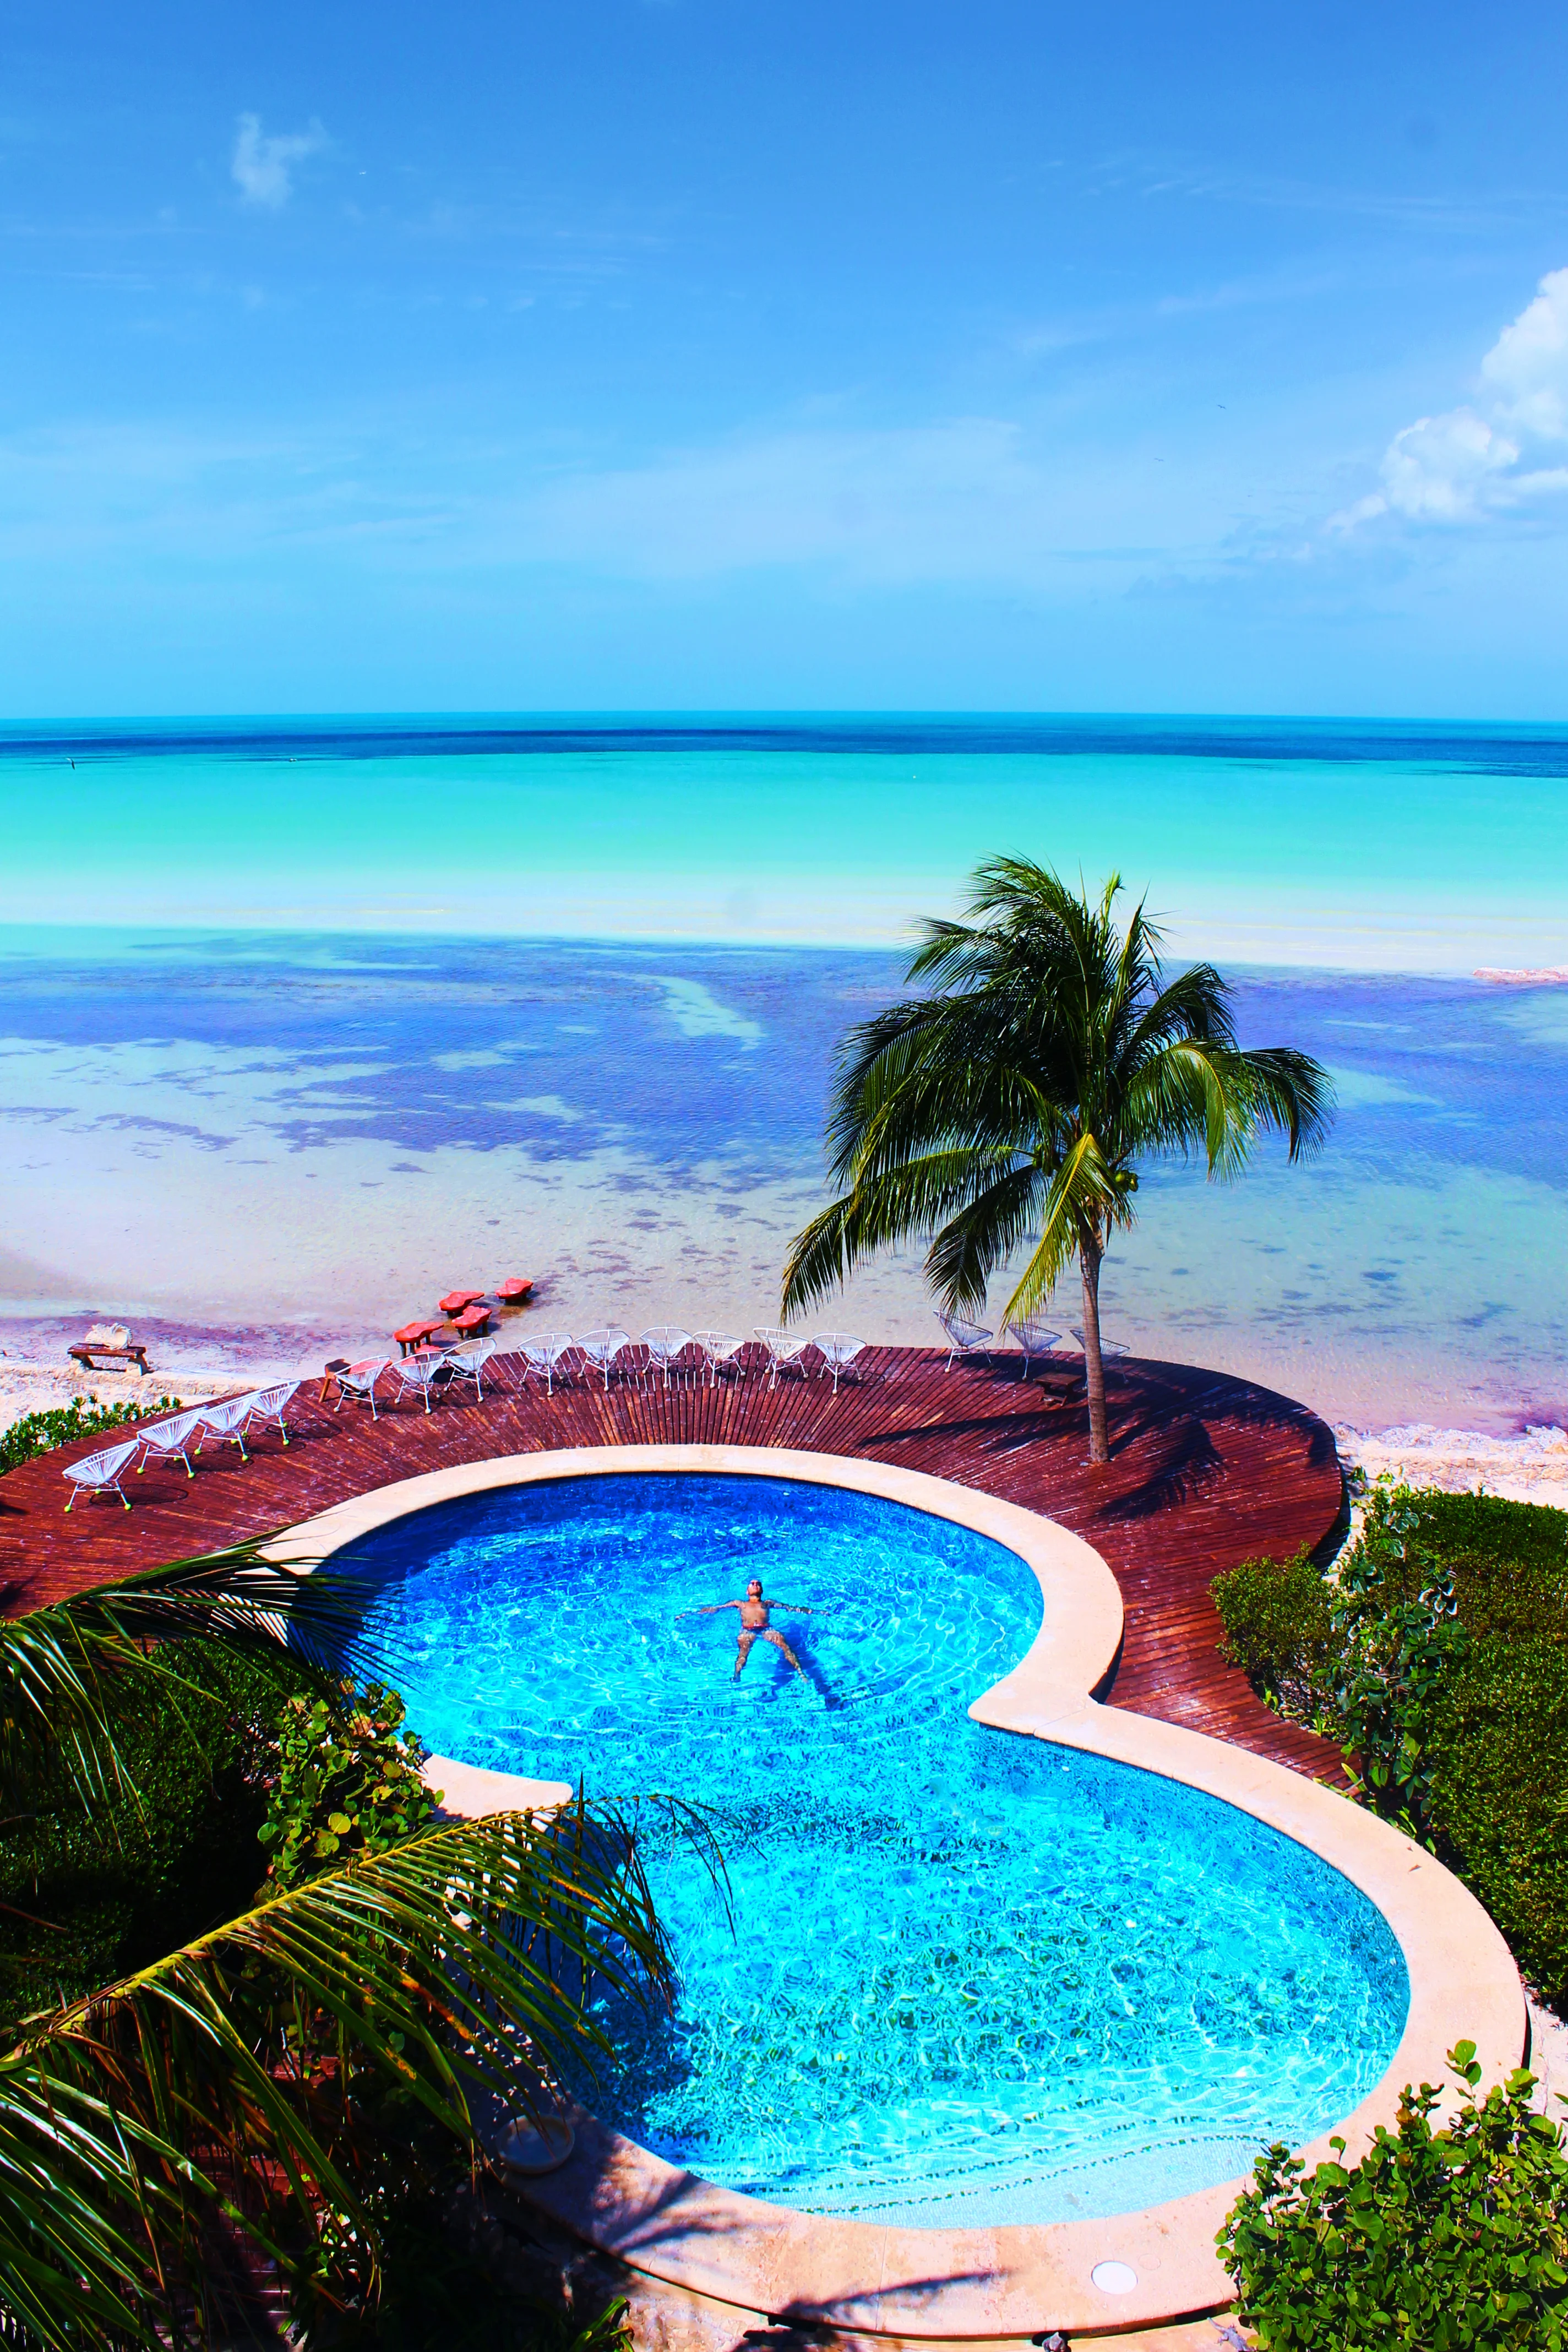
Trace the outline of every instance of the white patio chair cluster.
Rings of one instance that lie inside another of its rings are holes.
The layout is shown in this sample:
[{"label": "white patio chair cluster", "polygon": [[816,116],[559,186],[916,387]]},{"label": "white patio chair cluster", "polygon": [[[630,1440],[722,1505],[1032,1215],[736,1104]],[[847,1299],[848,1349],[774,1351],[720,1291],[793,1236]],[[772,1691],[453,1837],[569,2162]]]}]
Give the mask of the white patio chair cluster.
[{"label": "white patio chair cluster", "polygon": [[688,1377],[711,1388],[724,1381],[744,1381],[752,1367],[747,1359],[754,1340],[765,1355],[770,1387],[775,1386],[781,1370],[795,1370],[804,1378],[813,1377],[813,1353],[822,1372],[831,1377],[835,1393],[867,1343],[857,1335],[834,1331],[811,1337],[775,1327],[754,1327],[752,1339],[718,1328],[692,1332],[671,1325],[651,1327],[635,1337],[623,1327],[605,1325],[576,1335],[562,1332],[536,1333],[521,1342],[524,1384],[531,1378],[552,1396],[555,1385],[585,1381],[607,1391],[613,1383],[670,1386]]},{"label": "white patio chair cluster", "polygon": [[[439,1397],[471,1383],[478,1401],[483,1401],[483,1370],[500,1342],[488,1337],[445,1349],[422,1348],[401,1359],[369,1359],[340,1367],[331,1375],[338,1392],[334,1412],[341,1412],[344,1403],[366,1405],[377,1423],[382,1403],[395,1403],[411,1391],[417,1393],[427,1415]],[[378,1385],[387,1375],[395,1376],[398,1385],[392,1398],[378,1398]]]},{"label": "white patio chair cluster", "polygon": [[[948,1341],[947,1370],[951,1370],[955,1361],[979,1357],[988,1360],[996,1337],[993,1330],[953,1314],[936,1309],[936,1318]],[[1010,1318],[1004,1328],[1011,1335],[1024,1359],[1024,1380],[1028,1380],[1033,1361],[1049,1360],[1063,1335],[1047,1328],[1041,1317]],[[1101,1335],[1101,1355],[1107,1360],[1125,1356],[1129,1351],[1128,1344]],[[1084,1342],[1081,1327],[1070,1326],[1080,1353]]]},{"label": "white patio chair cluster", "polygon": [[188,1478],[195,1476],[192,1453],[199,1458],[207,1437],[238,1445],[242,1462],[249,1459],[245,1441],[257,1423],[277,1426],[285,1447],[289,1444],[285,1412],[301,1383],[292,1381],[272,1384],[237,1396],[188,1408],[147,1425],[130,1437],[65,1467],[62,1474],[72,1489],[65,1507],[68,1513],[79,1496],[112,1492],[128,1510],[131,1506],[121,1481],[133,1467],[140,1475],[151,1462],[181,1463]]}]

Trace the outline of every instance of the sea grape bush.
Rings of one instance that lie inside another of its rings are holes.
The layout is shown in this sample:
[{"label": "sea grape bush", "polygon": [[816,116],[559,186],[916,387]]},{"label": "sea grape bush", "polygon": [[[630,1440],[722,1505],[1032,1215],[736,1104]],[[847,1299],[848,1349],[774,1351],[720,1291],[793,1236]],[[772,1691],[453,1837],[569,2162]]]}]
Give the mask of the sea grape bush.
[{"label": "sea grape bush", "polygon": [[1470,2091],[1452,2123],[1433,2126],[1439,2089],[1405,2087],[1394,2132],[1383,2125],[1360,2164],[1321,2163],[1311,2172],[1281,2144],[1257,2159],[1253,2187],[1237,2198],[1215,2241],[1237,2287],[1238,2317],[1254,2330],[1263,2352],[1568,2352],[1568,2163],[1557,2125],[1531,2107],[1533,2077],[1521,2069],[1477,2100],[1481,2072],[1471,2042],[1460,2042],[1448,2060]]},{"label": "sea grape bush", "polygon": [[153,1413],[181,1410],[181,1400],[164,1394],[154,1406],[128,1400],[102,1406],[94,1394],[86,1400],[73,1396],[66,1406],[25,1415],[0,1433],[0,1475],[41,1454],[79,1438],[114,1429]]},{"label": "sea grape bush", "polygon": [[415,1733],[402,1729],[405,1712],[401,1696],[373,1683],[361,1691],[347,1680],[333,1697],[294,1696],[286,1702],[279,1722],[278,1777],[258,1837],[269,1854],[268,1878],[281,1889],[290,1888],[326,1866],[384,1850],[416,1833],[435,1818],[438,1798],[420,1777],[427,1752]]},{"label": "sea grape bush", "polygon": [[[1468,1663],[1471,1637],[1458,1618],[1452,1570],[1439,1565],[1415,1599],[1390,1603],[1378,1549],[1364,1541],[1352,1549],[1331,1594],[1331,1626],[1341,1663],[1332,1683],[1332,1700],[1356,1793],[1413,1837],[1430,1846],[1436,1765],[1430,1742],[1445,1691]],[[1393,1496],[1380,1525],[1380,1537],[1404,1569],[1411,1559],[1406,1544],[1421,1522],[1408,1497]]]}]

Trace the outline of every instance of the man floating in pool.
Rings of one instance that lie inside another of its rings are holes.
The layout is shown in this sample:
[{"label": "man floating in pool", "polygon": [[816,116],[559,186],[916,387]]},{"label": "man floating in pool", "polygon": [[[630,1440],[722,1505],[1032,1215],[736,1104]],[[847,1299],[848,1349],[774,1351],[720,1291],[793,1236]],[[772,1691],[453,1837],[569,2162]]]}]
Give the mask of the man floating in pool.
[{"label": "man floating in pool", "polygon": [[738,1637],[738,1651],[733,1678],[739,1678],[755,1640],[760,1636],[774,1645],[803,1679],[807,1679],[795,1654],[782,1634],[771,1627],[768,1615],[772,1607],[781,1607],[805,1614],[816,1613],[805,1606],[778,1600],[764,1600],[762,1580],[753,1577],[748,1583],[744,1599],[704,1607],[697,1613],[712,1614],[732,1608],[740,1611],[741,1623]]}]

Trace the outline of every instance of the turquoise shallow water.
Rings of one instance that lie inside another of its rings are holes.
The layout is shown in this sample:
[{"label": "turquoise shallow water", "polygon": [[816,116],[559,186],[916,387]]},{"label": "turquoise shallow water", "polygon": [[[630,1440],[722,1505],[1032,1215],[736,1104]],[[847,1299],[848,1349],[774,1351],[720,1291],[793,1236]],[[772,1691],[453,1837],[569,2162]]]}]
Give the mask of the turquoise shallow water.
[{"label": "turquoise shallow water", "polygon": [[[1307,2138],[1348,2112],[1382,2077],[1402,2031],[1408,1989],[1399,1950],[1376,1909],[1316,1857],[1226,1806],[1152,1775],[970,1724],[964,1709],[1024,1654],[1040,1622],[1033,1571],[989,1539],[879,1499],[773,1480],[613,1475],[479,1497],[397,1523],[344,1556],[378,1588],[371,1616],[420,1731],[434,1749],[479,1764],[577,1780],[607,1800],[674,1790],[708,1807],[731,1874],[734,1932],[707,1872],[681,1842],[650,1832],[649,1869],[681,1971],[673,2018],[611,2017],[622,2054],[589,2103],[645,2144],[727,2186],[816,2210],[935,2225],[1049,2220],[1129,2210],[1242,2172],[1267,2141]],[[758,1643],[738,1685],[731,1678],[736,1616],[687,1613],[740,1593],[751,1574],[814,1614],[779,1613],[805,1675]]]},{"label": "turquoise shallow water", "polygon": [[[85,1320],[132,1317],[160,1341],[159,1365],[208,1366],[224,1332],[250,1363],[363,1351],[450,1288],[528,1273],[552,1327],[772,1322],[788,1242],[823,1201],[822,1126],[837,1040],[901,986],[906,924],[951,907],[977,856],[1015,847],[1096,878],[1116,865],[1170,922],[1173,953],[1217,955],[1233,984],[1244,1042],[1299,1045],[1331,1066],[1341,1113],[1322,1160],[1293,1170],[1267,1149],[1243,1184],[1220,1192],[1190,1169],[1152,1169],[1105,1270],[1107,1323],[1134,1348],[1260,1378],[1343,1422],[1512,1429],[1568,1419],[1568,993],[1478,983],[1473,965],[1567,964],[1568,729],[1273,720],[984,717],[269,720],[0,730],[9,828],[0,929],[0,1149],[8,1203],[0,1268],[4,1345],[58,1361]],[[826,1318],[879,1339],[929,1339],[934,1328],[915,1259],[879,1265]],[[1070,1294],[1050,1310],[1062,1328],[1079,1318]]]}]

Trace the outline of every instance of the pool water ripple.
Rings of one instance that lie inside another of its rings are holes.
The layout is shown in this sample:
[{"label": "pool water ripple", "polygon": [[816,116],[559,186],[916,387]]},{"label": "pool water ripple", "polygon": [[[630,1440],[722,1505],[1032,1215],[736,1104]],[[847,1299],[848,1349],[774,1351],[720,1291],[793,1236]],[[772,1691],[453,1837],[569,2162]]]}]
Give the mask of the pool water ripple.
[{"label": "pool water ripple", "polygon": [[[673,2018],[610,2015],[620,2056],[586,2102],[639,2142],[721,2184],[819,2211],[942,2225],[1055,2221],[1132,2210],[1238,2174],[1268,2140],[1310,2138],[1354,2107],[1384,2073],[1403,2028],[1409,1991],[1399,1948],[1375,1906],[1316,1855],[1215,1799],[1107,1759],[971,1724],[966,1707],[1025,1654],[1041,1622],[1035,1573],[1005,1547],[953,1524],[877,1497],[774,1478],[619,1473],[505,1489],[405,1517],[355,1543],[342,1563],[374,1580],[373,1627],[395,1664],[413,1722],[434,1750],[481,1766],[577,1780],[605,1799],[668,1790],[710,1807],[730,1873],[735,1925],[690,1849],[656,1833],[647,1859],[682,1975]],[[751,1574],[817,1613],[774,1616],[802,1659],[804,1680],[761,1642],[734,1683],[736,1616],[691,1613],[739,1595]]]}]

